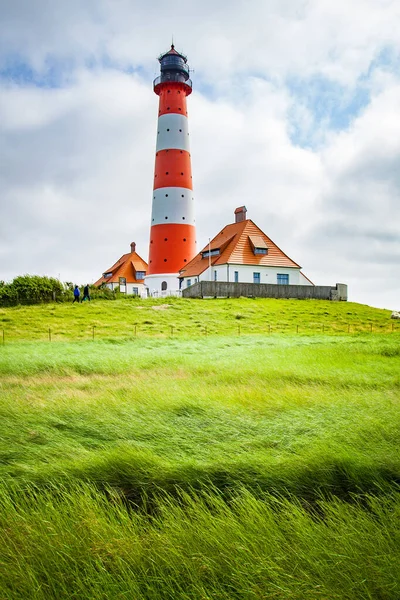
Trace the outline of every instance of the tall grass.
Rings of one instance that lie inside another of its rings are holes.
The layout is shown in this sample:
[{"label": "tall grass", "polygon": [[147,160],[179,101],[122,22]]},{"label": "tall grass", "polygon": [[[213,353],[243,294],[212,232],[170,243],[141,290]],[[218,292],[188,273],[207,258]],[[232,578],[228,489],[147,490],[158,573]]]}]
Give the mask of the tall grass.
[{"label": "tall grass", "polygon": [[11,489],[0,497],[2,521],[5,531],[1,552],[3,570],[0,574],[0,587],[6,599],[33,598],[38,600],[68,598],[203,599],[306,598],[353,599],[398,597],[400,551],[398,525],[400,514],[399,494],[393,491],[384,501],[367,496],[362,503],[349,504],[337,499],[320,500],[313,511],[294,498],[278,498],[265,494],[257,497],[245,490],[239,490],[228,505],[215,490],[206,489],[197,495],[181,493],[177,498],[159,497],[156,513],[151,517],[142,512],[132,512],[116,494],[100,495],[92,486],[80,485],[41,492],[29,489],[22,495]]},{"label": "tall grass", "polygon": [[369,491],[386,482],[397,481],[400,476],[400,415],[398,409],[400,382],[400,343],[395,335],[358,338],[286,337],[209,338],[200,340],[140,340],[115,344],[103,342],[71,344],[14,344],[3,348],[0,358],[1,421],[0,474],[28,482],[55,480],[65,474],[81,479],[119,486],[135,497],[150,486],[171,491],[174,486],[185,488],[208,482],[222,488],[244,484],[251,488],[289,490],[303,496],[322,489],[340,494],[358,490]]},{"label": "tall grass", "polygon": [[[400,595],[399,569],[400,395],[400,334],[315,335],[288,334],[222,335],[222,326],[218,335],[167,337],[108,338],[74,342],[18,341],[0,346],[0,536],[0,599],[52,598],[222,599],[289,598],[297,599],[376,598],[397,600]],[[116,312],[105,323],[111,327],[127,303],[110,303]],[[78,339],[74,313],[64,325]],[[211,302],[205,308],[216,307],[216,320],[225,305]],[[165,315],[173,308],[152,311]]]}]

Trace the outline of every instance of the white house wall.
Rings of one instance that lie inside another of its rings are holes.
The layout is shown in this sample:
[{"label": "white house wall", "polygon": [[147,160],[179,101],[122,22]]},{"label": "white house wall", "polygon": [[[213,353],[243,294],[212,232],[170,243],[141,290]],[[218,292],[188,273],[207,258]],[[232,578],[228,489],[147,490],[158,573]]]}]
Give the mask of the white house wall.
[{"label": "white house wall", "polygon": [[[173,295],[174,296],[180,295],[180,283],[177,274],[172,273],[170,274],[162,274],[146,275],[145,279],[145,283],[149,291],[150,296],[157,297],[161,297]],[[165,290],[161,289],[167,285]]]},{"label": "white house wall", "polygon": [[110,282],[105,285],[110,289],[113,290],[119,289],[121,293],[125,293],[128,295],[134,295],[134,288],[137,289],[137,295],[144,297],[147,294],[146,289],[144,284],[134,283],[129,283],[125,286],[120,285],[117,283]]},{"label": "white house wall", "polygon": [[295,268],[281,267],[271,267],[251,265],[243,265],[225,264],[211,267],[211,275],[209,267],[198,277],[185,277],[183,287],[187,287],[189,279],[192,285],[197,281],[215,281],[215,273],[217,273],[217,277],[216,281],[225,282],[235,282],[234,272],[238,271],[238,279],[239,283],[254,283],[253,273],[260,273],[260,283],[267,284],[277,284],[277,274],[285,274],[289,275],[289,285],[311,285],[309,281],[303,276],[299,269]]}]

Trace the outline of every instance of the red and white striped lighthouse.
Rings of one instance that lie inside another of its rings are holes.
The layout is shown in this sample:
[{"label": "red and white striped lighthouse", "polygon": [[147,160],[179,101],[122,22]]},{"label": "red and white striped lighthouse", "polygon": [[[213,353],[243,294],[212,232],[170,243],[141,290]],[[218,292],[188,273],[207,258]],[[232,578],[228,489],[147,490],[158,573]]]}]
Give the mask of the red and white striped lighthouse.
[{"label": "red and white striped lighthouse", "polygon": [[192,83],[189,77],[189,70],[186,57],[175,50],[172,44],[171,49],[159,57],[161,75],[154,80],[154,91],[159,97],[159,109],[151,223],[148,272],[145,281],[151,295],[174,294],[179,290],[178,271],[196,255],[194,204],[186,98],[192,92]]}]

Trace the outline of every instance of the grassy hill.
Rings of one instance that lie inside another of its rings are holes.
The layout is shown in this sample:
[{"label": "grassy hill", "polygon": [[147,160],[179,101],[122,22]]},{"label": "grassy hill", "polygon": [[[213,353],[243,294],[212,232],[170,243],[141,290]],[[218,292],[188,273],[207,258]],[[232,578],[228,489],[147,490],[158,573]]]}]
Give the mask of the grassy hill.
[{"label": "grassy hill", "polygon": [[7,341],[24,340],[48,340],[50,329],[51,340],[66,340],[89,339],[93,337],[93,326],[96,338],[114,337],[131,339],[135,336],[167,336],[174,335],[195,337],[207,334],[217,334],[234,335],[240,333],[324,333],[390,332],[400,330],[400,323],[390,320],[391,311],[354,303],[304,300],[246,299],[225,299],[203,300],[170,298],[155,300],[144,300],[130,297],[113,301],[99,301],[81,304],[51,304],[0,309],[0,335],[3,330]]},{"label": "grassy hill", "polygon": [[400,333],[391,325],[389,312],[356,304],[281,300],[166,300],[153,301],[125,300],[76,305],[48,305],[0,310],[0,328],[5,330],[5,344],[0,346],[0,475],[3,482],[0,495],[0,517],[3,543],[0,549],[0,598],[196,598],[238,599],[269,598],[398,598],[400,594],[399,494],[400,470]]}]

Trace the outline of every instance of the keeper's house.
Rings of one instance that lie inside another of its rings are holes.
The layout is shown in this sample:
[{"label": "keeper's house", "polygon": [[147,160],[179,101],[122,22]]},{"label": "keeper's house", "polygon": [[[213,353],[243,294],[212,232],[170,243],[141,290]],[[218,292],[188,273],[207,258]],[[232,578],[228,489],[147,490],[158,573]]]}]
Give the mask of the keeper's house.
[{"label": "keeper's house", "polygon": [[286,255],[252,220],[246,218],[247,207],[243,206],[235,209],[235,222],[226,226],[180,271],[181,289],[185,289],[198,282],[207,281],[241,283],[296,285],[311,286],[315,285],[301,272],[301,267]]},{"label": "keeper's house", "polygon": [[133,241],[131,244],[131,252],[123,255],[115,264],[104,272],[102,276],[94,285],[98,287],[104,286],[112,290],[118,289],[122,293],[133,295],[146,296],[146,289],[144,283],[144,279],[146,275],[148,266],[146,262],[136,253],[136,245]]}]

